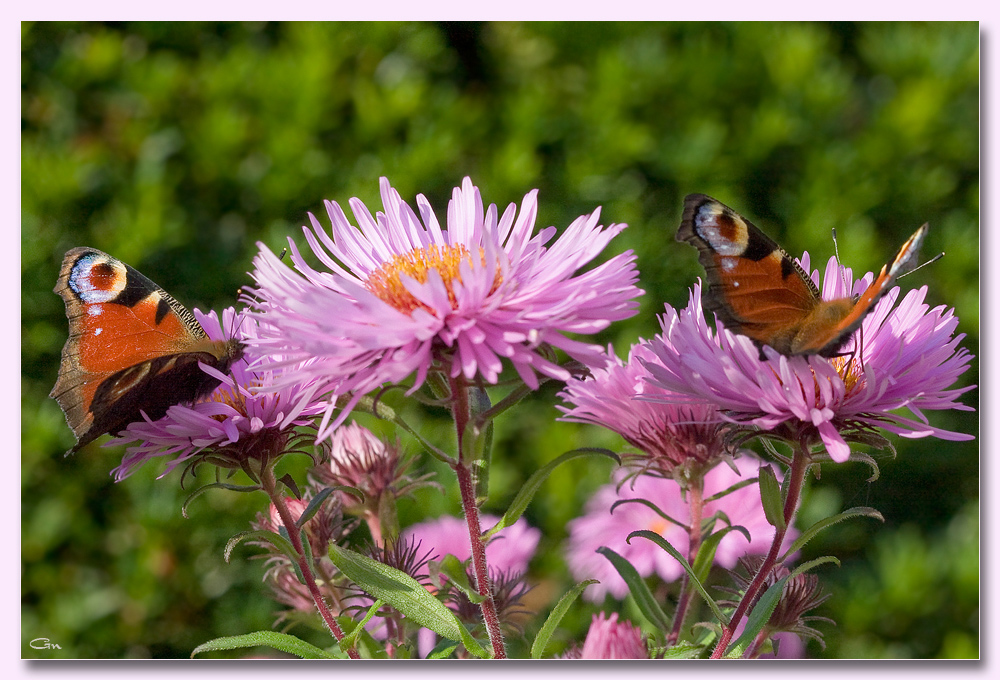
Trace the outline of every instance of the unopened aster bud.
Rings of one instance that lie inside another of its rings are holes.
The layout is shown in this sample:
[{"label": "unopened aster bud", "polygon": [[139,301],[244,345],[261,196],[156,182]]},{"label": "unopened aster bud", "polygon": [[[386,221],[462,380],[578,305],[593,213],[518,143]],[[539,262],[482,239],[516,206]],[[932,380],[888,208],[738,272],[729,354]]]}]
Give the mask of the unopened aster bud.
[{"label": "unopened aster bud", "polygon": [[[777,632],[793,633],[802,638],[811,638],[817,640],[825,648],[821,633],[805,623],[815,621],[834,622],[826,617],[806,616],[807,612],[817,607],[828,599],[831,595],[821,593],[819,579],[815,574],[803,573],[790,578],[783,587],[781,597],[764,629],[762,637],[769,637]],[[731,573],[738,589],[721,588],[737,595],[746,589],[763,562],[763,555],[748,555],[739,559],[739,565],[744,570],[745,574],[734,569]],[[764,587],[760,591],[761,595],[779,580],[791,573],[787,568],[778,565],[767,574]],[[721,603],[735,606],[735,602]]]}]

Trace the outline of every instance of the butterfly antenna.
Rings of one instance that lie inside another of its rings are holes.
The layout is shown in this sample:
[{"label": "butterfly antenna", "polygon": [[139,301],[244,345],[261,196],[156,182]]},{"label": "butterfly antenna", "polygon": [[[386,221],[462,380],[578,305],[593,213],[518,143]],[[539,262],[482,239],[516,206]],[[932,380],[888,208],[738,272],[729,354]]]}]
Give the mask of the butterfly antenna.
[{"label": "butterfly antenna", "polygon": [[838,265],[838,268],[841,273],[842,283],[850,296],[851,288],[849,282],[847,281],[845,269],[842,264],[839,254],[839,247],[837,237],[836,228],[832,228],[831,233],[835,254],[835,258]]},{"label": "butterfly antenna", "polygon": [[912,269],[898,275],[896,278],[898,280],[906,276],[915,272],[920,269],[937,261],[941,259],[945,256],[945,252],[941,252],[932,258],[921,264],[917,266]]}]

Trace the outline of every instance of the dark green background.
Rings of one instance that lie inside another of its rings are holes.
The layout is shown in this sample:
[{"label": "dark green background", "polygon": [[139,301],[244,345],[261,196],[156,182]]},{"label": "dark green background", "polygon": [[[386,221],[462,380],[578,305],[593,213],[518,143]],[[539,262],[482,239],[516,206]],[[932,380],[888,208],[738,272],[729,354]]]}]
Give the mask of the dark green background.
[{"label": "dark green background", "polygon": [[[535,24],[263,24],[22,24],[22,443],[22,655],[35,657],[183,657],[207,638],[269,628],[276,605],[262,595],[260,564],[245,547],[226,565],[222,547],[263,505],[262,497],[212,492],[194,501],[185,520],[178,477],[154,480],[163,467],[152,465],[119,485],[107,476],[122,454],[92,446],[70,459],[62,455],[74,440],[56,403],[48,398],[67,331],[61,301],[52,291],[62,256],[71,246],[92,245],[129,262],[189,306],[220,308],[235,302],[259,240],[278,250],[313,211],[325,222],[321,201],[359,197],[378,210],[378,177],[386,174],[408,202],[418,191],[428,196],[442,220],[451,189],[467,174],[500,209],[539,187],[539,226],[561,226],[601,204],[603,221],[630,224],[608,251],[636,250],[644,295],[638,315],[599,336],[623,355],[632,341],[655,334],[663,303],[681,307],[699,270],[694,250],[673,241],[685,193],[711,193],[754,220],[794,255],[808,248],[818,263],[833,253],[829,230],[837,227],[841,260],[859,272],[878,268],[920,223],[932,225],[925,253],[948,252],[945,259],[903,281],[903,287],[929,285],[928,302],[956,307],[967,348],[979,355],[978,25],[974,23],[660,24],[602,22]],[[882,460],[881,478],[872,484],[863,465],[827,466],[806,497],[803,522],[855,505],[872,505],[887,517],[884,526],[867,519],[839,525],[811,544],[805,557],[836,554],[843,564],[819,569],[834,596],[817,612],[838,621],[826,626],[827,650],[810,644],[810,655],[836,657],[978,657],[978,444],[894,438],[899,457]],[[489,511],[500,512],[530,473],[563,451],[583,444],[623,448],[617,438],[598,428],[554,422],[556,386],[548,386],[498,425]],[[578,460],[560,469],[528,510],[528,520],[545,532],[530,577],[544,612],[570,584],[561,553],[567,523],[611,471],[608,464]],[[428,491],[401,504],[405,523],[457,509],[454,495]],[[933,425],[976,434],[978,414],[931,413]],[[565,621],[568,633],[581,640],[595,607],[580,602]],[[448,431],[435,413],[414,417],[444,444]],[[59,652],[33,652],[26,641],[44,635],[63,647]],[[978,383],[977,360],[961,384]],[[978,390],[962,400],[977,407]]]}]

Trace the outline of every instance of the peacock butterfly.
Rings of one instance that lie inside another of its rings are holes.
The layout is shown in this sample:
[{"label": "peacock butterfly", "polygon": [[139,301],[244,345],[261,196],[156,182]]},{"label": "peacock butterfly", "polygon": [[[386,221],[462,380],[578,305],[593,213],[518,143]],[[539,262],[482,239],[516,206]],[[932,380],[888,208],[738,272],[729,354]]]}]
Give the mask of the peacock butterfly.
[{"label": "peacock butterfly", "polygon": [[884,266],[869,287],[859,297],[822,300],[818,288],[798,263],[751,222],[717,200],[702,194],[690,194],[685,199],[682,220],[676,238],[696,246],[709,283],[703,293],[703,308],[713,314],[731,331],[750,337],[758,346],[769,345],[781,354],[835,356],[881,297],[886,294],[899,276],[913,267],[929,225],[924,224],[905,242],[893,260]]},{"label": "peacock butterfly", "polygon": [[64,299],[70,332],[63,349],[58,379],[50,394],[59,403],[78,442],[67,454],[73,453],[105,433],[118,434],[130,423],[141,420],[143,411],[152,421],[161,418],[173,404],[194,401],[211,393],[221,381],[201,369],[199,362],[224,373],[243,355],[244,345],[235,339],[212,341],[192,313],[157,285],[127,264],[93,248],[78,247],[65,253],[55,291]]}]

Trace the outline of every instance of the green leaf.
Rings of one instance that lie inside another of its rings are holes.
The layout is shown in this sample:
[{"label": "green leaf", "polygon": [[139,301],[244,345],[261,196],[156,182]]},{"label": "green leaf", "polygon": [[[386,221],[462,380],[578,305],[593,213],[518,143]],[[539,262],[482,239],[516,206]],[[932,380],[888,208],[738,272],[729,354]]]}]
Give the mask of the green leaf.
[{"label": "green leaf", "polygon": [[610,548],[603,546],[596,551],[609,560],[626,583],[634,600],[645,618],[656,628],[662,630],[670,630],[670,620],[659,605],[648,586],[632,564]]},{"label": "green leaf", "polygon": [[641,498],[628,498],[615,501],[612,505],[609,512],[613,514],[614,510],[620,505],[631,503],[635,503],[647,506],[659,515],[663,519],[681,528],[686,532],[689,531],[689,527],[685,524],[673,518],[665,513],[657,506],[649,500]]},{"label": "green leaf", "polygon": [[[342,615],[335,618],[343,631],[356,637],[355,647],[361,658],[380,659],[388,659],[389,657],[383,642],[376,641],[365,628],[350,616]],[[315,626],[315,612],[312,612],[314,624]],[[329,633],[328,629],[324,627],[323,631]],[[393,658],[402,658],[397,656]]]},{"label": "green leaf", "polygon": [[288,539],[275,532],[264,530],[248,530],[234,535],[227,543],[224,554],[225,562],[229,563],[232,552],[239,543],[249,539],[261,539],[266,540],[291,560],[293,564],[297,562],[298,556]]},{"label": "green leaf", "polygon": [[359,499],[363,503],[366,499],[365,494],[358,488],[345,485],[332,485],[324,488],[314,496],[305,510],[296,522],[296,526],[301,527],[318,512],[323,502],[335,491],[340,491],[351,494]]},{"label": "green leaf", "polygon": [[427,655],[426,659],[441,659],[449,657],[454,651],[459,646],[455,643],[450,642],[446,639],[439,642],[431,652]]},{"label": "green leaf", "polygon": [[686,659],[699,658],[703,655],[705,650],[702,646],[689,643],[681,643],[667,649],[663,650],[661,658],[666,659]]},{"label": "green leaf", "polygon": [[706,504],[716,500],[718,500],[735,491],[742,488],[755,483],[758,481],[758,477],[751,477],[734,484],[726,489],[708,497],[704,498],[703,503]]},{"label": "green leaf", "polygon": [[564,462],[580,457],[594,455],[602,455],[611,458],[620,464],[620,456],[607,449],[586,447],[567,451],[538,470],[525,482],[500,521],[486,532],[483,537],[487,538],[512,525],[518,520],[526,509],[535,494],[554,469]]},{"label": "green leaf", "polygon": [[759,488],[763,508],[767,522],[780,531],[785,528],[785,522],[783,504],[781,491],[773,470],[768,464],[759,468]]},{"label": "green leaf", "polygon": [[836,557],[830,556],[824,556],[809,561],[802,564],[790,572],[789,578],[793,578],[798,575],[824,563],[833,563],[840,567],[840,561]]},{"label": "green leaf", "polygon": [[251,492],[261,490],[261,485],[237,485],[219,482],[204,485],[194,490],[185,500],[181,509],[182,516],[187,519],[189,517],[187,513],[187,507],[195,498],[212,489],[220,489],[239,492]]},{"label": "green leaf", "polygon": [[739,525],[732,525],[724,527],[718,531],[711,534],[703,540],[695,558],[693,569],[699,580],[705,580],[710,572],[718,546],[723,537],[731,531],[738,531],[744,535],[748,543],[752,540],[748,531],[743,527]]},{"label": "green leaf", "polygon": [[536,636],[531,648],[531,659],[541,659],[549,640],[573,602],[583,591],[588,585],[599,583],[597,579],[588,579],[576,585],[565,594],[554,607]]},{"label": "green leaf", "polygon": [[643,537],[654,542],[674,557],[682,566],[690,577],[690,582],[709,606],[716,618],[721,622],[726,623],[726,618],[714,600],[708,593],[688,562],[681,554],[660,535],[648,530],[638,530],[630,534],[627,538],[629,544],[633,537]]},{"label": "green leaf", "polygon": [[432,630],[442,636],[452,640],[460,640],[471,653],[482,658],[489,658],[489,654],[471,635],[446,606],[430,594],[422,585],[405,573],[351,550],[332,544],[329,550],[330,559],[345,575],[374,597],[385,601],[415,623]]},{"label": "green leaf", "polygon": [[359,636],[365,629],[365,625],[374,617],[378,610],[385,603],[380,599],[376,599],[374,603],[368,610],[365,616],[354,628],[350,633],[346,634],[344,638],[339,641],[339,647],[346,655],[354,646]]},{"label": "green leaf", "polygon": [[485,597],[479,594],[469,581],[469,576],[465,564],[452,554],[447,554],[436,562],[436,572],[442,574],[447,577],[451,584],[459,589],[469,598],[472,603],[477,605],[484,601]]},{"label": "green leaf", "polygon": [[310,519],[316,514],[326,499],[333,492],[333,488],[324,488],[312,498],[306,509],[303,512],[295,523],[296,526],[300,528]]},{"label": "green leaf", "polygon": [[278,481],[288,488],[296,499],[301,499],[301,493],[298,488],[297,484],[290,473],[287,473],[277,480]]},{"label": "green leaf", "polygon": [[252,633],[240,635],[217,638],[201,644],[192,651],[191,658],[198,654],[209,651],[215,651],[266,646],[306,659],[331,659],[340,658],[292,635],[271,631],[257,631]]},{"label": "green leaf", "polygon": [[832,525],[853,517],[870,517],[884,522],[884,517],[875,509],[868,507],[854,507],[836,515],[820,520],[801,533],[779,560],[779,562],[784,562],[787,558],[800,550],[822,530]]},{"label": "green leaf", "polygon": [[767,623],[781,598],[783,588],[790,576],[784,576],[765,591],[764,595],[760,598],[749,615],[745,629],[738,639],[731,644],[726,653],[726,658],[738,658],[742,656],[748,645],[752,642]]},{"label": "green leaf", "polygon": [[466,462],[470,464],[475,484],[475,496],[477,505],[482,505],[487,500],[490,468],[494,431],[494,425],[492,420],[483,421],[482,415],[490,410],[492,405],[488,394],[484,389],[472,386],[469,390],[469,402],[470,420],[463,433],[463,456],[467,455]]}]

